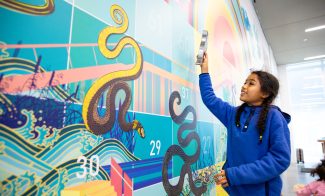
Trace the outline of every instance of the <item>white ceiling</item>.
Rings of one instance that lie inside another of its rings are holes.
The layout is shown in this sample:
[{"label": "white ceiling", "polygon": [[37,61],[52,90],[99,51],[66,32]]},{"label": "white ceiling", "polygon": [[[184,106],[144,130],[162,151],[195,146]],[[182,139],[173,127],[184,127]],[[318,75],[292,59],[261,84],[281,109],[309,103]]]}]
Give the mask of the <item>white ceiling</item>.
[{"label": "white ceiling", "polygon": [[321,55],[325,55],[325,29],[306,33],[304,29],[321,25],[325,25],[325,0],[255,0],[254,6],[267,40],[272,49],[277,65],[289,64],[293,63],[302,62],[305,57]]}]

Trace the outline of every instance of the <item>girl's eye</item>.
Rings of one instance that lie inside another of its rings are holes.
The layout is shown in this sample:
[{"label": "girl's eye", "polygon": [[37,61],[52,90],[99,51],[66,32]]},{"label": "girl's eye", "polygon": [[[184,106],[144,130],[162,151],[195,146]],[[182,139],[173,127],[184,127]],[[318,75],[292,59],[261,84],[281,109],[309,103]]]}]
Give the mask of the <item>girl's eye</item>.
[{"label": "girl's eye", "polygon": [[255,83],[250,81],[247,81],[243,84],[245,85],[249,85],[250,86],[255,85]]}]

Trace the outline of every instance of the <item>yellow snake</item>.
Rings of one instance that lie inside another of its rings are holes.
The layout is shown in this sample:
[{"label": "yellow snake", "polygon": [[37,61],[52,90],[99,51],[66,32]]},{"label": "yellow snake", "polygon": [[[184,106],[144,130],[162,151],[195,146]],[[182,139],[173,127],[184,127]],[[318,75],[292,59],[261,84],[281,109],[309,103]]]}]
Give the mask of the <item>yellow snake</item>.
[{"label": "yellow snake", "polygon": [[45,1],[44,5],[33,5],[17,1],[18,0],[0,0],[0,7],[3,7],[11,10],[28,14],[37,15],[47,15],[53,12],[54,10],[54,4],[53,0],[45,0]]},{"label": "yellow snake", "polygon": [[[83,120],[87,129],[97,135],[106,133],[112,129],[115,121],[115,99],[116,95],[119,90],[124,90],[126,97],[119,111],[119,116],[118,120],[120,126],[123,131],[128,131],[137,130],[140,136],[144,139],[144,130],[141,124],[136,119],[130,123],[125,121],[125,115],[129,106],[131,101],[130,94],[130,86],[124,81],[133,80],[139,77],[141,73],[143,65],[143,60],[140,48],[136,41],[131,36],[125,36],[121,38],[115,47],[111,50],[107,48],[107,40],[110,35],[115,34],[121,34],[125,33],[128,27],[128,18],[126,13],[119,5],[111,5],[110,14],[115,23],[119,25],[118,27],[110,26],[103,29],[100,33],[98,39],[98,43],[100,51],[106,58],[111,59],[116,58],[121,52],[126,45],[130,45],[134,48],[136,56],[135,64],[131,69],[118,71],[107,74],[98,79],[90,88],[85,96],[82,111]],[[103,92],[108,89],[110,88],[107,94],[106,109],[104,116],[100,116],[97,109],[99,100]]]}]

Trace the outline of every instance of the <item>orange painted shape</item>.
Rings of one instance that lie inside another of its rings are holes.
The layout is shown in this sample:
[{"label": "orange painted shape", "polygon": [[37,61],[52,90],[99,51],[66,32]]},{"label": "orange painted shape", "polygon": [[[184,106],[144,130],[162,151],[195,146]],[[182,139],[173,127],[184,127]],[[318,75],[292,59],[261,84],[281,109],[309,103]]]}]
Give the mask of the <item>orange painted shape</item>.
[{"label": "orange painted shape", "polygon": [[5,77],[2,80],[0,84],[0,88],[3,93],[16,93],[31,90],[29,85],[34,79],[34,86],[32,90],[41,89],[49,86],[53,86],[71,83],[74,82],[82,81],[90,79],[98,78],[109,73],[121,70],[126,70],[130,69],[133,65],[115,64],[114,65],[94,66],[89,67],[85,68],[77,68],[69,70],[56,71],[52,80],[53,81],[51,85],[49,85],[53,72],[47,72],[32,74],[11,76]]},{"label": "orange painted shape", "polygon": [[113,186],[111,186],[110,181],[100,180],[94,180],[96,181],[92,181],[88,182],[78,185],[66,188],[65,189],[61,191],[61,195],[64,196],[72,196],[76,195],[81,196],[90,195],[105,194],[111,193],[114,194],[115,192]]}]

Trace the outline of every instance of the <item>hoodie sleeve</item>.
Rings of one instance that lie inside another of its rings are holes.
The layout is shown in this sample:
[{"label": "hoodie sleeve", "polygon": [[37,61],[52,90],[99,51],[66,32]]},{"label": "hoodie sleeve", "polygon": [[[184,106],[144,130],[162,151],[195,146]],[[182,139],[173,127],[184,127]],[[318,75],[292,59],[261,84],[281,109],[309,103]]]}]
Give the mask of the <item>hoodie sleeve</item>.
[{"label": "hoodie sleeve", "polygon": [[271,116],[270,129],[270,142],[268,152],[262,158],[251,163],[243,164],[236,167],[231,167],[226,169],[226,172],[228,180],[231,185],[253,184],[262,183],[268,181],[273,178],[280,175],[284,171],[287,169],[290,163],[290,136],[288,127],[287,123],[283,117],[280,112],[276,112]]},{"label": "hoodie sleeve", "polygon": [[235,107],[234,107],[223,101],[215,95],[215,94],[212,87],[210,76],[208,73],[204,73],[199,75],[200,80],[199,81],[200,90],[201,96],[203,102],[210,111],[227,127],[229,119],[231,119],[231,115]]}]

